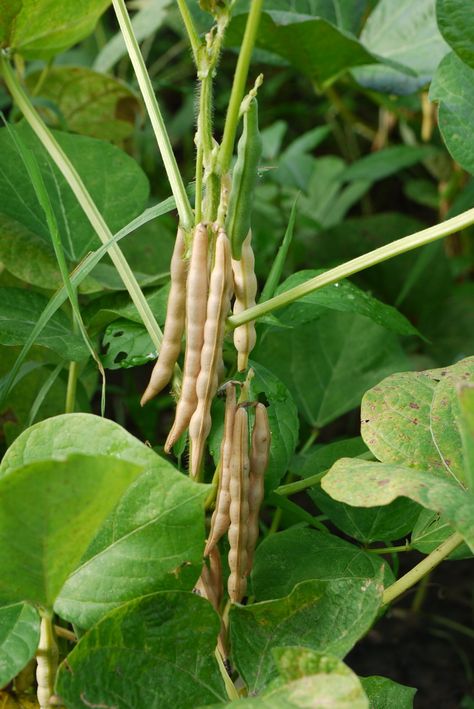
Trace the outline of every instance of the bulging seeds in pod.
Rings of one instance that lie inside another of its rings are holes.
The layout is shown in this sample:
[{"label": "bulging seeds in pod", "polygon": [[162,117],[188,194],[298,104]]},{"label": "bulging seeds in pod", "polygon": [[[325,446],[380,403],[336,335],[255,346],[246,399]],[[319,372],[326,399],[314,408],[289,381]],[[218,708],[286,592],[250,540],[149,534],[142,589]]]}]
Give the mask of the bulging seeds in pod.
[{"label": "bulging seeds in pod", "polygon": [[[236,315],[255,305],[257,290],[257,281],[254,268],[255,261],[251,243],[251,230],[242,244],[241,256],[240,260],[232,259],[232,269],[233,273],[235,298],[233,312]],[[243,372],[247,368],[249,356],[256,342],[256,334],[254,321],[235,327],[233,336],[236,349],[238,353],[238,370]]]},{"label": "bulging seeds in pod", "polygon": [[181,393],[177,404],[174,423],[164,446],[165,451],[169,452],[174,444],[186,429],[197,405],[196,382],[199,373],[201,353],[204,337],[204,327],[206,318],[208,286],[207,267],[208,245],[208,234],[206,225],[200,224],[195,228],[186,286],[186,348]]},{"label": "bulging seeds in pod", "polygon": [[226,398],[223,436],[220,451],[220,467],[219,482],[216,500],[216,504],[211,521],[211,527],[204,554],[208,555],[212,549],[227,531],[230,524],[230,516],[229,512],[230,502],[230,492],[229,488],[230,478],[230,460],[232,447],[234,420],[237,400],[236,393],[236,387],[233,382],[229,382],[225,387]]},{"label": "bulging seeds in pod", "polygon": [[211,426],[211,405],[218,386],[218,366],[221,358],[225,327],[225,321],[230,308],[230,300],[232,289],[232,278],[230,248],[230,244],[226,234],[221,230],[216,238],[215,259],[210,279],[206,321],[204,329],[204,339],[201,352],[200,369],[196,383],[197,405],[189,425],[189,434],[191,443],[190,476],[196,479],[200,473],[206,442]]},{"label": "bulging seeds in pod", "polygon": [[232,602],[240,602],[245,594],[246,590],[247,549],[248,535],[247,527],[249,511],[248,496],[249,473],[248,436],[248,415],[245,407],[239,406],[235,414],[230,465],[230,480],[229,484],[230,496],[230,525],[228,531],[228,537],[230,548],[228,558],[230,573],[228,580],[228,593]]},{"label": "bulging seeds in pod", "polygon": [[247,576],[250,572],[252,567],[255,548],[259,533],[259,513],[264,494],[264,475],[268,465],[271,439],[271,435],[266,407],[258,402],[255,408],[255,419],[252,434],[250,455],[249,493],[248,497],[249,507],[247,553]]},{"label": "bulging seeds in pod", "polygon": [[181,342],[184,330],[186,306],[186,289],[187,263],[184,258],[186,248],[183,229],[178,228],[170,269],[171,273],[171,286],[167,306],[167,310],[162,343],[158,358],[151,375],[149,383],[140,402],[142,406],[156,396],[168,384],[172,377],[174,368],[181,349]]}]

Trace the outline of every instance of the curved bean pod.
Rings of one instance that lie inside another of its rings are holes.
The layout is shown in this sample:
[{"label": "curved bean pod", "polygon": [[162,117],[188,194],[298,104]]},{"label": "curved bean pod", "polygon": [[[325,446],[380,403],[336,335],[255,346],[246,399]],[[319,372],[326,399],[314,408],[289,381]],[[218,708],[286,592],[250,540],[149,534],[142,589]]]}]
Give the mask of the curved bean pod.
[{"label": "curved bean pod", "polygon": [[201,353],[204,335],[204,326],[206,318],[208,285],[207,273],[208,234],[206,225],[200,224],[195,229],[189,266],[186,288],[186,349],[183,373],[183,379],[180,397],[177,404],[174,422],[164,446],[165,450],[168,454],[174,444],[186,429],[197,404],[196,381],[199,373]]},{"label": "curved bean pod", "polygon": [[250,457],[249,492],[248,498],[249,506],[247,550],[247,576],[251,571],[256,543],[259,535],[259,513],[264,494],[264,475],[268,464],[271,438],[267,410],[263,404],[257,403],[255,410],[255,420],[252,435]]},{"label": "curved bean pod", "polygon": [[235,603],[241,601],[246,591],[247,547],[248,539],[247,526],[249,511],[248,495],[249,479],[248,432],[248,415],[245,407],[238,407],[235,414],[230,465],[230,505],[229,509],[230,523],[228,534],[230,548],[228,558],[230,573],[228,580],[228,591],[231,601]]},{"label": "curved bean pod", "polygon": [[226,400],[224,420],[224,429],[220,453],[220,469],[219,484],[216,499],[216,505],[212,516],[210,533],[205,548],[204,555],[207,556],[220,539],[228,530],[230,523],[229,509],[230,503],[229,481],[230,475],[230,460],[232,449],[232,444],[234,420],[236,408],[236,389],[233,383],[229,382],[226,387]]},{"label": "curved bean pod", "polygon": [[216,240],[215,260],[210,280],[203,346],[201,351],[200,368],[196,383],[197,405],[189,424],[189,433],[191,445],[190,470],[191,477],[198,478],[201,469],[205,443],[211,428],[212,422],[210,412],[212,401],[218,387],[218,367],[222,352],[226,318],[230,308],[230,300],[232,288],[232,279],[230,249],[230,244],[226,234],[221,229]]},{"label": "curved bean pod", "polygon": [[[241,256],[240,260],[232,259],[232,267],[234,279],[235,302],[233,308],[233,313],[238,314],[256,304],[257,282],[254,269],[255,260],[251,244],[251,230],[242,244]],[[255,324],[253,321],[236,327],[233,334],[234,344],[238,353],[238,371],[243,371],[247,368],[249,355],[256,343],[256,335]]]},{"label": "curved bean pod", "polygon": [[178,228],[175,244],[170,266],[171,276],[171,286],[168,298],[165,324],[162,343],[158,358],[153,369],[149,383],[140,401],[141,407],[157,395],[169,382],[173,374],[174,366],[180,353],[182,337],[185,323],[185,315],[187,263],[184,258],[186,248],[183,229]]}]

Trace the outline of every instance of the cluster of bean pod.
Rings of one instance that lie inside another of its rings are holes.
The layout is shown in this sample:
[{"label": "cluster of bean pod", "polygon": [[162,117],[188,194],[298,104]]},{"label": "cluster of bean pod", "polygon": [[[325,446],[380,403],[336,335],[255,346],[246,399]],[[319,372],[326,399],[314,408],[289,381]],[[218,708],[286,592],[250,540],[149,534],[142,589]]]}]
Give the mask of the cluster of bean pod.
[{"label": "cluster of bean pod", "polygon": [[[252,567],[253,556],[259,532],[259,513],[264,494],[264,474],[268,464],[271,437],[266,407],[260,403],[236,403],[235,383],[229,382],[226,386],[226,402],[223,437],[221,447],[219,487],[217,492],[215,509],[211,521],[211,527],[205,550],[205,557],[213,554],[221,537],[227,532],[229,544],[228,560],[230,573],[227,586],[229,596],[232,602],[240,602],[246,593],[247,577]],[[255,408],[254,423],[249,446],[249,407]]]},{"label": "cluster of bean pod", "polygon": [[[186,345],[182,384],[173,425],[165,443],[165,451],[169,453],[181,435],[189,428],[190,448],[190,476],[196,478],[200,475],[206,442],[211,428],[211,404],[218,388],[219,373],[222,369],[222,350],[225,331],[225,322],[230,310],[232,296],[235,290],[234,312],[239,312],[255,303],[257,283],[254,273],[254,258],[250,242],[251,231],[244,242],[240,260],[232,259],[230,242],[223,228],[201,223],[196,226],[193,234],[190,259],[186,259],[186,246],[184,233],[178,229],[171,265],[171,283],[162,346],[148,385],[141,399],[142,406],[159,393],[171,380],[180,351],[183,334],[186,338]],[[255,343],[254,325],[250,324],[235,329],[234,340],[238,353],[239,372],[247,367],[249,354]]]}]

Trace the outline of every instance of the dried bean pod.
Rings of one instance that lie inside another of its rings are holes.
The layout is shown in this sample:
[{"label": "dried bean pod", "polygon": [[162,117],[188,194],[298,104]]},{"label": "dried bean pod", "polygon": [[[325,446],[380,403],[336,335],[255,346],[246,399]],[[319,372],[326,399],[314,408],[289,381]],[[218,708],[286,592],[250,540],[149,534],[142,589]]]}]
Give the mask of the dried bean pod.
[{"label": "dried bean pod", "polygon": [[187,263],[184,259],[186,248],[183,229],[178,228],[170,269],[171,273],[171,286],[167,304],[167,310],[162,343],[158,358],[153,369],[149,383],[141,399],[142,406],[157,395],[169,382],[173,374],[173,370],[181,349],[181,342],[184,330],[186,306],[186,287]]},{"label": "dried bean pod", "polygon": [[204,330],[204,340],[201,352],[200,370],[196,383],[197,406],[192,416],[189,426],[189,433],[191,444],[190,473],[191,477],[198,478],[201,468],[205,445],[212,423],[210,411],[212,401],[218,387],[218,366],[221,358],[225,327],[225,321],[230,308],[230,300],[232,288],[232,279],[230,249],[230,243],[225,233],[220,230],[216,241],[215,260],[210,280],[206,320]]},{"label": "dried bean pod", "polygon": [[179,400],[177,404],[174,423],[164,446],[165,451],[169,452],[174,444],[186,429],[197,405],[196,382],[200,367],[201,352],[204,336],[204,326],[206,318],[208,285],[207,280],[207,262],[208,240],[207,226],[200,224],[195,229],[186,287],[186,349],[181,392]]},{"label": "dried bean pod", "polygon": [[220,469],[219,484],[216,499],[216,504],[211,521],[211,527],[205,550],[203,555],[207,556],[223,535],[227,532],[230,522],[229,510],[230,502],[229,482],[230,476],[230,460],[232,448],[232,444],[234,420],[236,408],[236,390],[235,385],[231,382],[226,385],[226,400],[224,420],[224,429],[220,452]]},{"label": "dried bean pod", "polygon": [[271,435],[266,407],[262,403],[257,403],[255,411],[255,420],[252,435],[250,457],[249,492],[248,498],[249,506],[247,550],[247,575],[251,572],[255,548],[259,533],[259,513],[264,494],[264,475],[268,465]]},{"label": "dried bean pod", "polygon": [[[254,306],[256,302],[257,284],[254,268],[255,261],[251,243],[251,231],[249,231],[247,236],[242,245],[241,256],[240,260],[232,259],[232,267],[234,279],[235,303],[234,301],[233,313],[237,315],[248,308]],[[247,368],[249,355],[255,345],[256,339],[256,334],[254,321],[234,328],[234,344],[238,353],[238,371],[243,371]]]},{"label": "dried bean pod", "polygon": [[222,597],[222,566],[219,549],[216,546],[211,552],[209,556],[210,563],[209,567],[204,563],[200,577],[194,589],[202,596],[208,599],[218,613]]},{"label": "dried bean pod", "polygon": [[229,484],[230,496],[230,523],[228,534],[230,548],[228,558],[230,573],[228,580],[228,593],[232,602],[240,602],[245,594],[246,590],[247,548],[248,537],[247,526],[249,510],[248,495],[249,479],[248,430],[248,415],[245,407],[238,407],[235,414],[230,467],[230,480]]}]

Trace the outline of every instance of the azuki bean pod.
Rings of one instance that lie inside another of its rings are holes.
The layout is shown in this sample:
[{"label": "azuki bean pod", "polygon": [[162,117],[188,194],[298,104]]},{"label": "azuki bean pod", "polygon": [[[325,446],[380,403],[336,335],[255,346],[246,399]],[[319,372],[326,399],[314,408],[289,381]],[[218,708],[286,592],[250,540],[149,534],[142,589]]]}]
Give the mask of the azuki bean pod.
[{"label": "azuki bean pod", "polygon": [[165,324],[162,343],[158,358],[153,369],[149,383],[141,399],[142,406],[157,395],[169,382],[172,377],[174,367],[180,352],[185,323],[186,301],[186,287],[187,263],[184,258],[186,248],[183,230],[178,228],[175,244],[170,266],[171,276],[171,286],[168,298]]},{"label": "azuki bean pod", "polygon": [[228,592],[232,603],[240,602],[245,594],[247,583],[246,579],[248,531],[247,527],[249,511],[248,495],[249,479],[248,430],[248,416],[246,408],[239,406],[235,414],[230,465],[230,482],[229,486],[230,494],[230,525],[228,531],[228,538],[230,547],[228,558],[230,573],[228,580]]},{"label": "azuki bean pod", "polygon": [[264,475],[268,465],[271,439],[267,410],[263,404],[257,403],[255,410],[255,419],[252,434],[250,457],[249,492],[248,498],[249,506],[247,550],[247,575],[251,572],[255,548],[259,533],[259,513],[264,494]]},{"label": "azuki bean pod", "polygon": [[[234,282],[235,300],[232,313],[238,314],[250,307],[254,306],[256,302],[257,284],[254,268],[255,261],[251,243],[251,230],[242,244],[241,256],[240,260],[232,259],[232,267]],[[256,343],[256,336],[255,325],[253,321],[236,327],[233,334],[234,344],[238,353],[238,370],[243,372],[247,368],[249,355]]]}]

